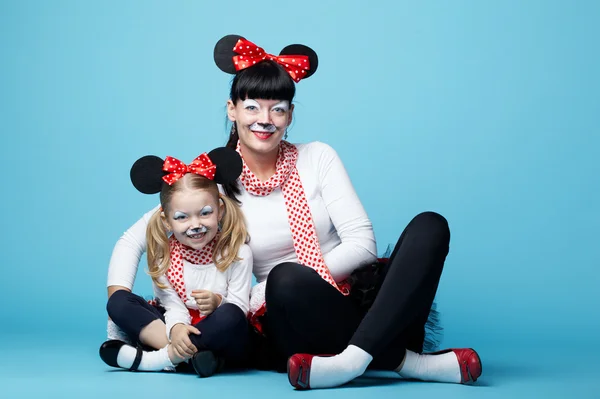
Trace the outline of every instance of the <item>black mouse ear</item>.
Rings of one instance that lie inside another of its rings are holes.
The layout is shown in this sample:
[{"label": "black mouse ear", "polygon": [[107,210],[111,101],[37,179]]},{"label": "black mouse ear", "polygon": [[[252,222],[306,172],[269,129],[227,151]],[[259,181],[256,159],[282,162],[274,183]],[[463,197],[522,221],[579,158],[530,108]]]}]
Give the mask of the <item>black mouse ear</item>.
[{"label": "black mouse ear", "polygon": [[237,180],[241,174],[243,165],[242,159],[238,152],[228,147],[218,147],[207,154],[211,160],[216,166],[216,171],[214,181],[219,184],[225,184],[233,182]]},{"label": "black mouse ear", "polygon": [[164,160],[156,156],[149,155],[141,158],[136,161],[131,168],[130,175],[131,180],[135,188],[142,193],[147,194],[154,194],[161,191],[163,182],[162,178],[166,173],[162,170],[163,166]]},{"label": "black mouse ear", "polygon": [[234,64],[233,59],[234,56],[237,55],[233,50],[235,46],[239,39],[243,39],[243,37],[238,35],[227,35],[220,39],[215,46],[214,51],[214,59],[217,66],[223,71],[230,74],[236,74],[237,71]]},{"label": "black mouse ear", "polygon": [[318,57],[315,51],[309,47],[304,45],[298,44],[294,44],[287,46],[280,52],[279,56],[286,55],[286,56],[293,55],[303,55],[309,57],[309,68],[304,76],[302,76],[302,79],[305,79],[313,75],[316,71],[318,67]]}]

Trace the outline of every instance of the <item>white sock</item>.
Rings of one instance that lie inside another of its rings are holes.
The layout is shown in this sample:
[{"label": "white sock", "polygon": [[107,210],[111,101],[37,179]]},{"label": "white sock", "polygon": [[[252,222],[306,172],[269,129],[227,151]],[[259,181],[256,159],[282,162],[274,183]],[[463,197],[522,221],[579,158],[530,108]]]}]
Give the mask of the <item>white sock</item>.
[{"label": "white sock", "polygon": [[[174,367],[168,356],[168,345],[163,348],[155,351],[144,351],[141,360],[138,370],[143,371],[160,371],[167,367]],[[117,358],[117,363],[120,367],[127,368],[131,367],[135,359],[137,351],[136,348],[129,345],[123,345],[120,349]]]},{"label": "white sock", "polygon": [[358,347],[350,344],[342,353],[332,357],[321,357],[315,356],[312,360],[309,382],[311,388],[324,388],[335,387],[346,383],[363,374],[373,358],[369,353]]},{"label": "white sock", "polygon": [[395,370],[400,376],[406,378],[417,379],[425,381],[430,381],[454,383],[461,383],[461,375],[460,366],[456,354],[452,351],[440,354],[419,354],[406,349],[406,356],[403,365]]},{"label": "white sock", "polygon": [[119,340],[127,343],[128,344],[132,344],[132,343],[128,335],[124,332],[110,319],[109,319],[107,323],[107,338],[110,340]]}]

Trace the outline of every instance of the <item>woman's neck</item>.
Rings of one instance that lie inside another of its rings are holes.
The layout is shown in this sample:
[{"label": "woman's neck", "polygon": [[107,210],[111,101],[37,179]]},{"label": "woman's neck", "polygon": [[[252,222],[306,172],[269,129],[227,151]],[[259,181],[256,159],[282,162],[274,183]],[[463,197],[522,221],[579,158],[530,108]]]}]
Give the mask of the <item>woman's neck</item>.
[{"label": "woman's neck", "polygon": [[276,164],[279,151],[279,146],[270,153],[258,153],[253,151],[242,145],[241,149],[244,161],[248,167],[260,181],[266,181],[276,173]]}]

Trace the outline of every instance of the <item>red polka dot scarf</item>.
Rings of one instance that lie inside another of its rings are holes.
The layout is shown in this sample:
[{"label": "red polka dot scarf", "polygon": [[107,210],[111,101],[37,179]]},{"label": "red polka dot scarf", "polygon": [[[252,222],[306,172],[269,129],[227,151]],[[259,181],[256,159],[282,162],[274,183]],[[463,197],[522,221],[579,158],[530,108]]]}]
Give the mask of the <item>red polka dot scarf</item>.
[{"label": "red polka dot scarf", "polygon": [[[277,188],[281,188],[285,201],[290,229],[292,234],[294,248],[300,264],[313,268],[325,280],[346,296],[349,292],[349,286],[343,283],[337,284],[331,275],[327,266],[324,261],[311,213],[296,166],[298,151],[294,144],[281,140],[275,174],[265,182],[261,182],[248,167],[244,161],[243,169],[240,179],[246,190],[251,194],[259,196],[267,196]],[[237,151],[241,153],[240,145],[238,141]]]},{"label": "red polka dot scarf", "polygon": [[[172,235],[169,240],[170,248],[170,265],[166,275],[170,283],[185,304],[188,298],[186,291],[183,270],[184,260],[196,265],[207,265],[213,263],[213,250],[217,237],[200,250],[193,249],[182,244]],[[205,317],[199,315],[198,311],[194,309],[188,309],[192,318],[193,325]]]}]

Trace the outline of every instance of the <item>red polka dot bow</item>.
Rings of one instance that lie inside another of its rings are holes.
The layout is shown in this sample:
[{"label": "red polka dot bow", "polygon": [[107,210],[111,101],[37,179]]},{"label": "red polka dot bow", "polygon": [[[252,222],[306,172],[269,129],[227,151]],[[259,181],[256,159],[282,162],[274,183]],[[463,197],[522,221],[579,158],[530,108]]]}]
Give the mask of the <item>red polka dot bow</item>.
[{"label": "red polka dot bow", "polygon": [[175,158],[168,156],[166,158],[163,165],[163,171],[170,172],[169,174],[162,177],[162,178],[167,184],[171,185],[181,178],[187,173],[194,173],[198,175],[203,176],[213,181],[216,170],[216,165],[214,165],[209,157],[205,152],[196,158],[188,165]]},{"label": "red polka dot bow", "polygon": [[305,77],[306,73],[310,68],[309,57],[304,55],[292,55],[276,56],[265,52],[264,49],[245,39],[239,39],[233,50],[237,55],[232,58],[237,71],[250,67],[259,62],[267,59],[272,60],[282,65],[296,83]]}]

